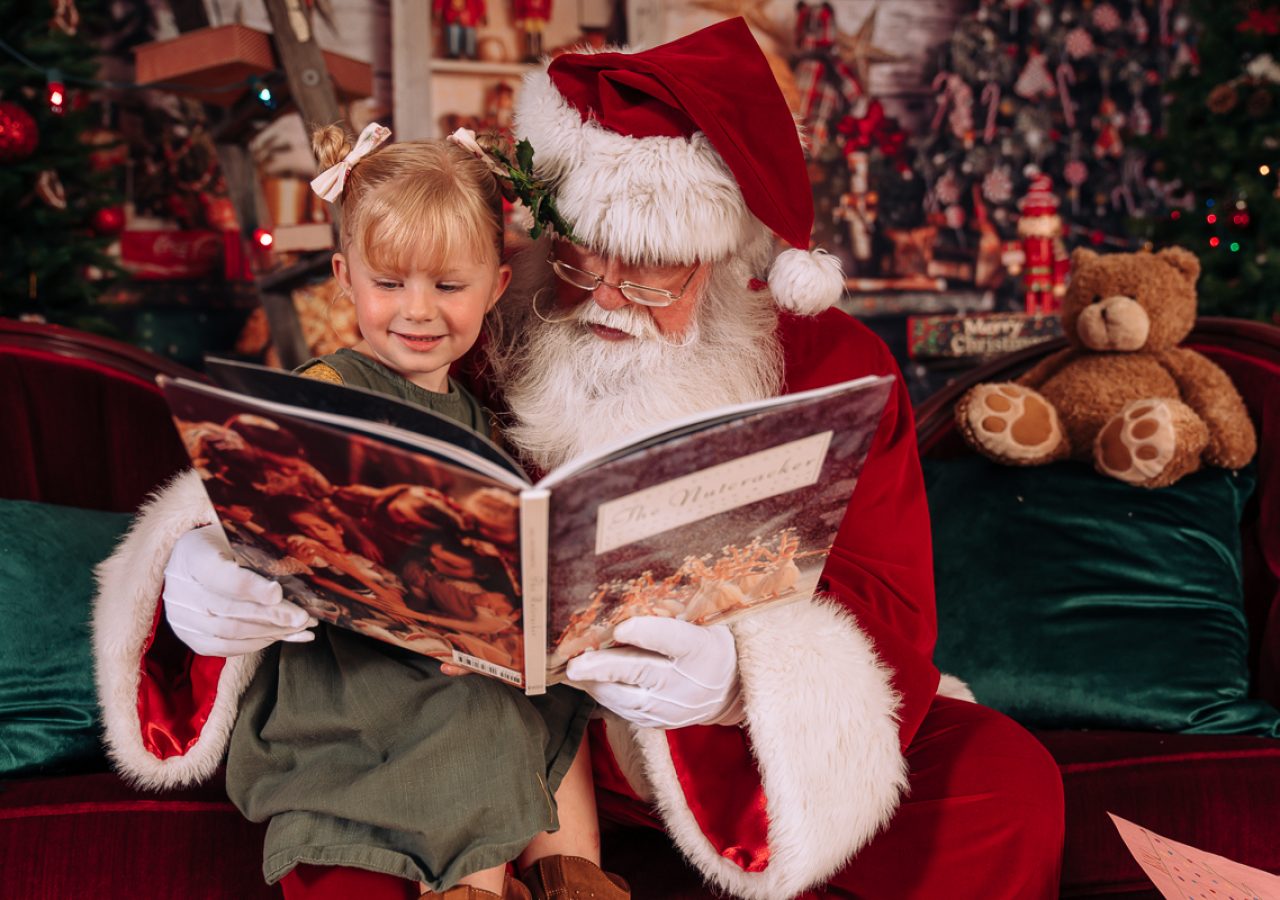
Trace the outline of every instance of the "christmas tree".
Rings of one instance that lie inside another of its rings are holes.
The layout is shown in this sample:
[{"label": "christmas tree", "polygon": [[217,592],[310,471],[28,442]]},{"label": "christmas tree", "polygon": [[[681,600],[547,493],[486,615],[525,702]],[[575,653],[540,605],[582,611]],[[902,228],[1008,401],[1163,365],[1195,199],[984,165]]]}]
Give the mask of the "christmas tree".
[{"label": "christmas tree", "polygon": [[[1187,50],[1187,28],[1169,0],[981,0],[977,8],[958,22],[935,83],[937,111],[915,166],[930,186],[924,202],[932,220],[942,223],[937,244],[974,248],[992,225],[1003,242],[1019,237],[1018,221],[1031,196],[1058,201],[1038,206],[1061,219],[1061,238],[1068,247],[1084,244],[1102,249],[1137,249],[1151,240],[1153,221],[1165,208],[1165,192],[1151,173],[1150,157],[1139,141],[1159,128],[1161,83]],[[1053,272],[1060,293],[1062,272]]]},{"label": "christmas tree", "polygon": [[54,321],[85,326],[93,315],[92,303],[115,267],[105,251],[113,233],[123,227],[123,215],[115,189],[115,175],[100,164],[105,149],[88,140],[102,113],[91,104],[84,88],[96,76],[95,48],[87,34],[98,21],[102,3],[89,0],[55,0],[54,4],[0,0],[0,159],[0,306],[0,316],[38,315]]},{"label": "christmas tree", "polygon": [[792,64],[800,96],[800,113],[808,139],[809,172],[814,191],[815,213],[814,241],[840,257],[845,274],[860,277],[880,274],[875,245],[878,230],[885,227],[910,227],[923,217],[920,201],[923,189],[918,180],[912,182],[907,155],[907,134],[867,92],[871,65],[897,59],[875,43],[877,10],[871,10],[851,34],[839,33],[832,3],[824,1],[797,3]]},{"label": "christmas tree", "polygon": [[1280,59],[1280,3],[1254,0],[1189,0],[1188,8],[1198,27],[1197,63],[1169,83],[1165,133],[1151,148],[1161,179],[1183,192],[1181,205],[1165,213],[1157,232],[1160,242],[1181,244],[1197,253],[1201,259],[1200,313],[1264,319],[1280,323]]}]

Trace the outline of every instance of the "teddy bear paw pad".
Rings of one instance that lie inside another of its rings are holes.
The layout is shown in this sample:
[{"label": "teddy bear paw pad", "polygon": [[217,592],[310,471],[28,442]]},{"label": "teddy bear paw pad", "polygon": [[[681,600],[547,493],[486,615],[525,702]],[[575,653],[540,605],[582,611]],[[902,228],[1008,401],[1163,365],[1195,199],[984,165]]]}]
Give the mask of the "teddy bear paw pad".
[{"label": "teddy bear paw pad", "polygon": [[1176,448],[1176,432],[1172,411],[1167,403],[1160,400],[1138,400],[1130,403],[1108,422],[1098,436],[1095,457],[1100,469],[1108,475],[1132,484],[1139,484],[1151,481],[1161,474],[1172,459]]},{"label": "teddy bear paw pad", "polygon": [[1035,391],[1015,384],[980,385],[974,389],[968,408],[969,425],[974,435],[988,451],[1005,458],[1022,462],[1032,462],[1048,457],[1060,443],[1063,434],[1056,410]]}]

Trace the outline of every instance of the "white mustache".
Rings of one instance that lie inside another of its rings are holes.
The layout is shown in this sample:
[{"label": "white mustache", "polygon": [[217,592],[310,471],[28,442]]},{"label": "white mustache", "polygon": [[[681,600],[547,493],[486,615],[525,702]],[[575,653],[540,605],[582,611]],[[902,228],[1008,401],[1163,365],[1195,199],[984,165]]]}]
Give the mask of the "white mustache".
[{"label": "white mustache", "polygon": [[634,338],[645,340],[659,340],[661,336],[649,313],[631,306],[624,306],[609,311],[590,301],[583,304],[574,316],[574,321],[583,325],[597,325],[622,332]]}]

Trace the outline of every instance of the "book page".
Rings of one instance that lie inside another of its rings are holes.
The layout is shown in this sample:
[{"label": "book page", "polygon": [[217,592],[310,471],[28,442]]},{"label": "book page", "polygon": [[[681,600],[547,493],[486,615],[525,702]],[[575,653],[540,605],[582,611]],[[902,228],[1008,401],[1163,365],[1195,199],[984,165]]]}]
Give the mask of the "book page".
[{"label": "book page", "polygon": [[324,622],[523,686],[524,657],[518,516],[520,492],[499,481],[430,455],[248,403],[240,395],[168,379],[162,386],[185,447],[213,505],[239,564],[281,584],[285,597]]},{"label": "book page", "polygon": [[615,625],[635,615],[671,616],[697,624],[724,623],[758,609],[812,596],[845,513],[893,383],[890,377],[843,384],[840,390],[817,392],[789,405],[769,405],[719,424],[662,441],[583,471],[552,489],[548,576],[548,682],[554,684],[567,660],[587,650],[611,646]]},{"label": "book page", "polygon": [[1280,877],[1172,840],[1108,812],[1128,848],[1160,893],[1170,900],[1196,900],[1203,897],[1215,900],[1280,900]]}]

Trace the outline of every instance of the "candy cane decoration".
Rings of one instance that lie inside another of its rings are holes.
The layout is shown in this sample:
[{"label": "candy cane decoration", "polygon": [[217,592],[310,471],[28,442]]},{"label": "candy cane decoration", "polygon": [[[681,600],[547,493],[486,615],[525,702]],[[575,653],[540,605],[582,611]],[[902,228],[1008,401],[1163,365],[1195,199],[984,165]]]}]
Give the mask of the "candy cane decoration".
[{"label": "candy cane decoration", "polygon": [[991,143],[996,133],[996,120],[1001,94],[1001,86],[993,81],[985,86],[981,95],[981,101],[988,104],[986,120],[983,137],[985,143]]},{"label": "candy cane decoration", "polygon": [[1066,124],[1070,129],[1075,127],[1074,105],[1069,96],[1068,85],[1074,85],[1076,81],[1073,69],[1070,64],[1064,61],[1057,67],[1056,78]]},{"label": "candy cane decoration", "polygon": [[1111,205],[1119,210],[1122,200],[1127,212],[1130,216],[1134,215],[1134,203],[1132,194],[1127,184],[1122,184],[1114,188],[1111,194]]},{"label": "candy cane decoration", "polygon": [[[940,127],[951,95],[950,82],[951,74],[940,71],[933,81],[932,90],[939,93],[935,115],[932,121],[930,130],[936,132]],[[941,89],[945,86],[945,90]]]}]

